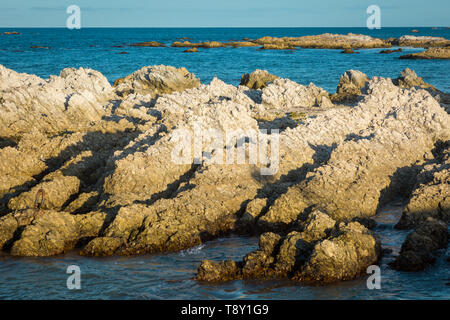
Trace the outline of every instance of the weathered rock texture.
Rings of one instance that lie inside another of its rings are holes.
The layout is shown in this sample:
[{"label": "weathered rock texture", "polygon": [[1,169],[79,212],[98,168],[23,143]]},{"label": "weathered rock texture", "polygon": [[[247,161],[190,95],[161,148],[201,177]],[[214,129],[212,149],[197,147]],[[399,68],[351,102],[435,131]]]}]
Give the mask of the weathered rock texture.
[{"label": "weathered rock texture", "polygon": [[[390,199],[400,196],[409,199],[405,221],[423,221],[426,215],[443,219],[448,197],[448,161],[442,147],[450,137],[450,117],[444,108],[444,93],[436,91],[410,71],[406,71],[397,79],[369,78],[357,71],[349,71],[341,79],[337,94],[351,98],[351,105],[338,98],[339,107],[331,102],[329,93],[313,84],[305,86],[286,79],[275,79],[261,89],[228,85],[216,78],[204,85],[184,68],[154,66],[143,68],[120,80],[112,87],[100,73],[87,69],[64,69],[59,76],[46,80],[0,67],[0,212],[1,248],[15,255],[48,256],[79,248],[82,254],[96,256],[119,254],[123,255],[182,250],[232,231],[266,233],[261,238],[261,249],[250,254],[240,263],[204,264],[198,276],[206,280],[285,276],[308,282],[321,283],[354,278],[379,258],[379,242],[373,234],[354,220],[361,221],[376,214],[378,208]],[[268,154],[249,164],[259,140],[271,138],[271,132],[260,132],[259,128],[280,129],[278,148],[272,150],[273,159],[263,163]],[[240,162],[235,154],[239,146],[244,146],[244,161]],[[373,42],[366,37],[348,36],[352,41]],[[232,158],[227,164],[224,151],[233,151]],[[269,176],[260,173],[269,166],[273,169]],[[424,215],[418,204],[428,212],[438,212]],[[304,114],[300,121],[292,114]]]},{"label": "weathered rock texture", "polygon": [[409,54],[401,56],[400,59],[450,59],[450,47],[446,47],[444,48],[431,48],[427,50],[422,52]]},{"label": "weathered rock texture", "polygon": [[288,277],[294,280],[308,283],[321,284],[344,280],[353,279],[366,272],[367,267],[376,263],[380,257],[381,251],[380,241],[374,234],[357,222],[343,223],[338,224],[326,214],[320,211],[314,211],[297,227],[298,231],[292,231],[285,236],[270,232],[265,233],[260,236],[259,249],[248,254],[244,257],[242,262],[224,261],[217,263],[206,259],[198,268],[197,279],[204,281],[226,281],[234,279],[247,279]]},{"label": "weathered rock texture", "polygon": [[365,86],[369,79],[365,74],[357,70],[347,70],[341,77],[338,84],[336,93],[331,96],[332,102],[343,103],[351,103],[357,101],[357,97],[361,95],[361,91]]},{"label": "weathered rock texture", "polygon": [[116,80],[114,84],[118,93],[124,95],[132,93],[145,94],[149,94],[153,96],[169,93],[182,91],[189,88],[193,88],[200,85],[200,80],[190,73],[184,68],[177,68],[164,66],[159,66],[145,67],[124,78]]},{"label": "weathered rock texture", "polygon": [[246,86],[247,87],[251,89],[261,89],[267,86],[267,84],[272,82],[277,79],[279,79],[279,77],[271,74],[269,73],[265,70],[260,70],[258,69],[249,74],[247,73],[243,75],[242,74],[240,85]]},{"label": "weathered rock texture", "polygon": [[390,41],[393,45],[397,46],[418,47],[444,47],[449,45],[450,41],[442,37],[420,36],[405,35],[397,39],[391,39]]}]

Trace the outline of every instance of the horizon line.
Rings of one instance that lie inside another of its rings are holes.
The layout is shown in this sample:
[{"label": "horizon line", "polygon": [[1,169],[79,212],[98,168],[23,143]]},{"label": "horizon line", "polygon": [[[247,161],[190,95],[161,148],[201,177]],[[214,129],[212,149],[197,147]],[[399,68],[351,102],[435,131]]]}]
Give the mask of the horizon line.
[{"label": "horizon line", "polygon": [[[269,27],[259,26],[232,26],[228,27],[222,26],[198,26],[194,27],[184,26],[148,26],[144,27],[124,26],[90,26],[80,28],[82,29],[90,29],[113,28],[118,28],[125,29],[129,28],[138,29],[146,29],[167,28],[171,29],[178,28],[202,29],[211,28],[221,29],[230,28],[238,28],[242,29],[247,28],[255,28],[259,29],[266,28],[316,28],[356,28],[372,30],[381,30],[384,28],[444,28],[449,29],[450,27],[446,26],[438,26],[385,26],[378,29],[369,29],[364,26],[274,26]],[[64,26],[18,26],[14,27],[8,26],[0,26],[0,28],[5,29],[12,29],[16,28],[25,29],[37,28],[68,29]]]}]

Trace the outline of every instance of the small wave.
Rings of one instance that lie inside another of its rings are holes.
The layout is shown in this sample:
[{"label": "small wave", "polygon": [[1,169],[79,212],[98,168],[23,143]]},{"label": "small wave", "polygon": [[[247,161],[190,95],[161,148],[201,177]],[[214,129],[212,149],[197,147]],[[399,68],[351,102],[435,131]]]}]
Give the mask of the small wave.
[{"label": "small wave", "polygon": [[185,250],[182,251],[178,254],[181,256],[192,255],[199,254],[200,252],[205,246],[206,245],[202,244],[195,247]]}]

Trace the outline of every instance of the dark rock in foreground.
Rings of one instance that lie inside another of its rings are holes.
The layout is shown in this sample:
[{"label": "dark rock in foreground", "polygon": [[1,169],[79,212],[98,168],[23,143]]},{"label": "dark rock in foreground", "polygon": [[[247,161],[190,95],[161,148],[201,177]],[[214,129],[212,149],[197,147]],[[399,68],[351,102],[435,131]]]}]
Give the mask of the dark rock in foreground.
[{"label": "dark rock in foreground", "polygon": [[366,272],[367,267],[377,263],[381,255],[380,241],[373,233],[357,222],[343,223],[338,224],[326,214],[320,211],[313,211],[305,221],[300,223],[299,231],[293,231],[284,236],[269,232],[261,235],[259,249],[248,254],[244,257],[242,262],[224,261],[217,263],[204,260],[198,269],[197,280],[210,281],[225,281],[235,279],[260,279],[289,277],[294,280],[306,283],[320,284],[353,279]]},{"label": "dark rock in foreground", "polygon": [[399,256],[390,264],[393,269],[404,271],[420,271],[424,269],[435,261],[438,250],[447,247],[448,241],[448,236],[447,223],[433,218],[429,217],[416,228],[412,233],[408,234],[402,246]]}]

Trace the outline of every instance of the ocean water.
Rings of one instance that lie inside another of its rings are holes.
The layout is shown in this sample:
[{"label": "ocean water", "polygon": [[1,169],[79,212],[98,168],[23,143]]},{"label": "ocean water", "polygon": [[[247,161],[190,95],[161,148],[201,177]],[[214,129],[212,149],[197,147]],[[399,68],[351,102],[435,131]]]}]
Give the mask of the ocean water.
[{"label": "ocean water", "polygon": [[[369,274],[358,279],[324,286],[306,286],[287,280],[273,280],[267,281],[257,280],[245,281],[239,280],[218,284],[205,283],[194,281],[196,269],[202,259],[222,260],[226,259],[241,260],[245,254],[257,248],[258,239],[253,237],[240,237],[234,236],[218,239],[181,252],[127,257],[104,257],[100,258],[82,257],[75,252],[62,256],[43,258],[32,258],[0,256],[0,299],[190,299],[287,299],[291,300],[314,299],[450,299],[450,277],[448,264],[445,260],[449,253],[442,252],[436,264],[419,273],[398,272],[391,269],[387,265],[398,252],[407,232],[393,229],[400,216],[402,206],[393,206],[380,212],[376,218],[378,225],[375,230],[380,235],[383,248],[392,250],[392,254],[385,254],[380,264],[381,272],[381,289],[369,290],[366,285]],[[69,265],[78,265],[81,271],[81,290],[68,290],[66,283],[69,276],[66,272]]]},{"label": "ocean water", "polygon": [[[147,65],[163,64],[186,68],[197,75],[204,83],[208,83],[215,75],[225,82],[238,85],[242,74],[259,68],[303,84],[314,83],[331,92],[335,92],[339,78],[346,70],[357,69],[370,76],[397,77],[404,68],[408,67],[414,70],[426,81],[445,91],[450,91],[450,61],[435,60],[427,61],[398,59],[400,55],[424,50],[419,48],[403,48],[403,53],[379,54],[380,49],[360,50],[360,54],[340,54],[340,50],[299,49],[294,51],[263,50],[259,51],[255,48],[227,48],[199,49],[199,53],[183,53],[184,48],[172,48],[128,47],[130,43],[155,40],[169,45],[180,38],[186,37],[191,38],[190,42],[240,40],[246,37],[254,39],[264,36],[300,36],[327,33],[358,33],[382,38],[399,37],[405,34],[427,36],[439,36],[450,39],[450,29],[417,28],[420,33],[410,33],[412,28],[384,28],[377,30],[371,30],[364,28],[136,28],[107,29],[87,28],[78,30],[58,29],[17,29],[0,29],[0,32],[17,30],[21,35],[0,35],[0,64],[20,72],[32,73],[45,78],[58,73],[65,67],[87,67],[100,71],[111,81],[129,74]],[[36,45],[50,47],[50,49],[30,49]],[[129,54],[117,54],[124,51]]]},{"label": "ocean water", "polygon": [[[60,256],[44,258],[14,258],[0,252],[0,299],[446,299],[450,298],[448,251],[442,253],[436,264],[419,273],[408,273],[391,270],[387,265],[398,252],[407,232],[393,229],[401,214],[401,206],[397,205],[384,210],[377,215],[378,226],[375,231],[380,235],[383,248],[391,249],[392,253],[386,254],[381,262],[381,290],[369,290],[366,285],[367,277],[321,287],[304,286],[287,280],[255,281],[233,281],[222,284],[207,284],[193,280],[197,267],[202,259],[222,260],[227,259],[239,260],[247,253],[257,248],[258,238],[233,236],[214,240],[184,252],[125,257],[88,258],[73,252]],[[45,78],[67,67],[88,67],[102,72],[111,82],[147,65],[163,64],[186,68],[197,75],[204,83],[208,83],[215,75],[229,84],[239,84],[241,74],[260,68],[303,84],[314,83],[334,93],[340,75],[349,69],[358,69],[370,76],[397,77],[406,66],[413,69],[428,82],[445,91],[450,91],[450,61],[398,60],[399,55],[423,50],[419,48],[403,48],[404,53],[379,54],[380,49],[360,50],[360,54],[344,55],[338,50],[299,49],[295,51],[258,51],[254,48],[227,48],[201,49],[194,54],[181,53],[185,48],[150,48],[128,47],[130,43],[155,40],[169,44],[181,37],[189,37],[194,42],[213,40],[222,41],[269,36],[297,36],[326,33],[359,33],[385,38],[410,34],[411,28],[384,28],[380,30],[370,30],[362,28],[290,28],[266,29],[260,28],[172,29],[84,29],[78,30],[56,29],[0,29],[0,33],[15,30],[21,35],[0,35],[0,64],[17,71],[35,74]],[[81,290],[67,290],[66,281],[69,276],[66,272],[68,265],[78,265],[81,269]],[[450,29],[415,28],[423,35],[450,37]],[[30,49],[35,45],[47,46],[51,49]],[[124,50],[130,54],[116,54]],[[124,45],[120,49],[113,46]]]}]

